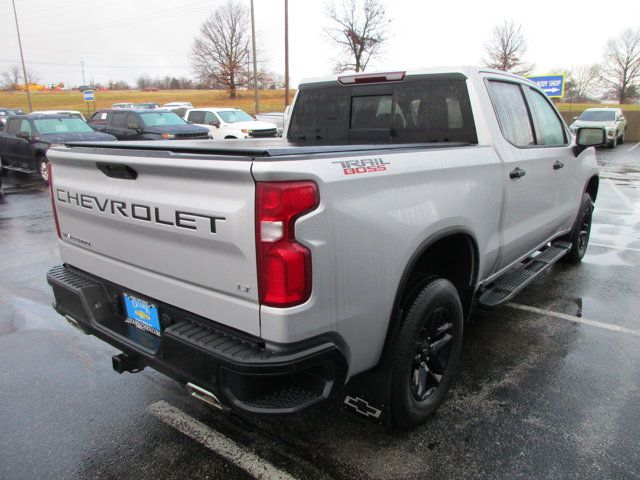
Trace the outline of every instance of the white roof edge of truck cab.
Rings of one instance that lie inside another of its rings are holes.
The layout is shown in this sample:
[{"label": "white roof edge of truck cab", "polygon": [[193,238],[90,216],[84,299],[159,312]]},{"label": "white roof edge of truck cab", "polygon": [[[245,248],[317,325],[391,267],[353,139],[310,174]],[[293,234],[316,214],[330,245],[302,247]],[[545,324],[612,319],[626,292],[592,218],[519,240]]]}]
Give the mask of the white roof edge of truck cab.
[{"label": "white roof edge of truck cab", "polygon": [[[480,66],[444,66],[440,67],[436,67],[409,69],[405,70],[405,75],[409,76],[433,74],[460,73],[464,75],[468,78],[483,73],[487,73],[509,77],[520,81],[524,80],[534,85],[531,81],[522,76],[502,71]],[[385,70],[380,70],[357,73],[350,72],[339,75],[306,78],[301,81],[300,85],[306,84],[330,82],[335,81],[341,76],[350,75],[385,73],[393,71],[401,71],[401,69],[387,69]]]}]

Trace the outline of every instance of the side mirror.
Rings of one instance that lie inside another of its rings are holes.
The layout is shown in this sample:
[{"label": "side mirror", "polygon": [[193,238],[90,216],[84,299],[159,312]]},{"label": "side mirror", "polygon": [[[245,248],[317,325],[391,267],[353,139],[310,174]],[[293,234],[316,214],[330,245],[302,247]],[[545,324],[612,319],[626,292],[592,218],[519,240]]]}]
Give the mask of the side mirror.
[{"label": "side mirror", "polygon": [[209,122],[209,125],[214,126],[217,128],[221,127],[220,126],[220,122],[218,120],[214,120],[214,121]]},{"label": "side mirror", "polygon": [[16,134],[16,135],[18,138],[22,138],[26,140],[30,140],[31,138],[31,137],[30,133],[22,131],[21,131]]},{"label": "side mirror", "polygon": [[588,147],[596,147],[605,145],[607,141],[606,132],[605,128],[598,128],[584,127],[582,128],[578,128],[576,135],[576,145],[574,148],[574,154],[577,156]]},{"label": "side mirror", "polygon": [[574,121],[578,119],[578,116],[574,116],[573,119]]}]

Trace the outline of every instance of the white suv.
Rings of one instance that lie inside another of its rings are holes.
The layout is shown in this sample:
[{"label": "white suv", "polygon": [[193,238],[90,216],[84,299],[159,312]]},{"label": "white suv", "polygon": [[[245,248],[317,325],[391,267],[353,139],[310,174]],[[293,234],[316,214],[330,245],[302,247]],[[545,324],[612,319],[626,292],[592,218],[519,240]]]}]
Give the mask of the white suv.
[{"label": "white suv", "polygon": [[258,121],[242,110],[235,108],[222,108],[209,107],[203,108],[190,109],[186,112],[184,118],[191,123],[204,126],[209,129],[213,139],[230,139],[261,138],[278,137],[278,132],[275,124],[271,123]]}]

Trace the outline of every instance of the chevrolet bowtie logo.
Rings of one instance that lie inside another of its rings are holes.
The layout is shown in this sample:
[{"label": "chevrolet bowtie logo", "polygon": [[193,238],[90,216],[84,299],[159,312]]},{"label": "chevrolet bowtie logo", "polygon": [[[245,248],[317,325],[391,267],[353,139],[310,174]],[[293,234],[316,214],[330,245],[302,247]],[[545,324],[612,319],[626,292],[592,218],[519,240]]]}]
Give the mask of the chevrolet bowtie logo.
[{"label": "chevrolet bowtie logo", "polygon": [[372,406],[365,400],[361,398],[357,397],[346,396],[344,400],[344,404],[354,409],[358,413],[367,417],[379,418],[382,411]]}]

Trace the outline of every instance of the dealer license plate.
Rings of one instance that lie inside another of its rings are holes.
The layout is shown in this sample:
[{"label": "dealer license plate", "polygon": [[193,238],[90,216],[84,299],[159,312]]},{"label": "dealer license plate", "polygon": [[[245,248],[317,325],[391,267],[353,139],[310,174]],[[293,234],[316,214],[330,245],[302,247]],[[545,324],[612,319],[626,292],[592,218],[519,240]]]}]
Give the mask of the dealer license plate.
[{"label": "dealer license plate", "polygon": [[161,336],[161,327],[157,307],[150,303],[135,297],[127,294],[123,294],[124,303],[127,316],[126,322],[131,324],[140,329],[148,332],[157,336]]}]

